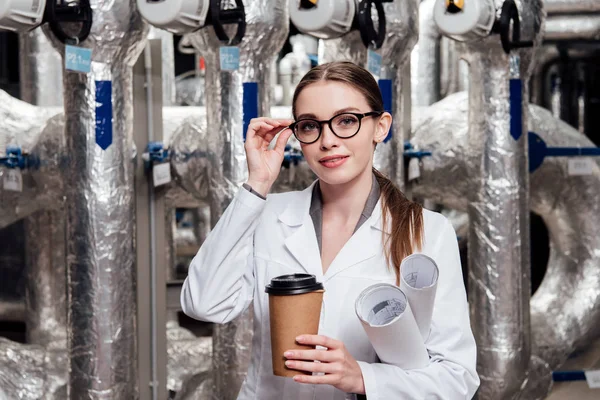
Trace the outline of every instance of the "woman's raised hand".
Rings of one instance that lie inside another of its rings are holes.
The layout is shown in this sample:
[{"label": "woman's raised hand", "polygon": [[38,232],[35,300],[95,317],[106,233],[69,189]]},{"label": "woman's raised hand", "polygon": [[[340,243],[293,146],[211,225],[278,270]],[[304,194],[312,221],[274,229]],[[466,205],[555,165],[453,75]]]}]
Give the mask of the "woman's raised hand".
[{"label": "woman's raised hand", "polygon": [[[279,174],[284,156],[285,146],[292,133],[291,129],[285,129],[294,121],[286,119],[275,119],[262,117],[253,119],[250,122],[246,136],[245,147],[249,174],[248,183],[254,190],[263,195],[266,196]],[[279,132],[281,132],[273,149],[269,149],[269,145],[273,139]]]}]

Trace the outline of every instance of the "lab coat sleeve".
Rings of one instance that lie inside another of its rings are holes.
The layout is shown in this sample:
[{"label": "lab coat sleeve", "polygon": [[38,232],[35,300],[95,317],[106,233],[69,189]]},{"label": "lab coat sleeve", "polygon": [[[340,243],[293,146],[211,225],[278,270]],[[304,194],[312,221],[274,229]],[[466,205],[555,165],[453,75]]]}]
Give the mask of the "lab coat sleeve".
[{"label": "lab coat sleeve", "polygon": [[363,376],[367,399],[372,400],[405,399],[441,399],[448,400],[471,399],[479,386],[479,378],[476,371],[476,344],[471,330],[466,296],[462,275],[458,245],[455,232],[449,221],[444,218],[440,228],[440,236],[430,255],[439,266],[440,272],[430,334],[425,342],[430,358],[429,366],[421,369],[405,370],[395,366],[381,363],[368,363],[359,361]]},{"label": "lab coat sleeve", "polygon": [[248,306],[252,300],[254,285],[253,236],[261,214],[267,202],[242,187],[236,195],[206,239],[190,264],[188,275],[183,285],[180,301],[184,314],[196,319],[216,323],[227,323],[239,316]]}]

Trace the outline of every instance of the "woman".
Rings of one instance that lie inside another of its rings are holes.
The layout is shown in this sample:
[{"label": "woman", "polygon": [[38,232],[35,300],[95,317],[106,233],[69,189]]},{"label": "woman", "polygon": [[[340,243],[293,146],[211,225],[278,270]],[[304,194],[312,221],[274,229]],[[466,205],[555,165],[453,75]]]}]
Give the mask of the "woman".
[{"label": "woman", "polygon": [[[382,98],[377,84],[369,72],[351,63],[335,62],[313,68],[297,86],[293,101],[294,121],[257,118],[250,123],[245,144],[249,177],[206,240],[191,265],[180,297],[185,314],[201,320],[222,323],[232,321],[253,302],[255,315],[251,365],[238,399],[312,399],[343,400],[365,393],[369,400],[413,399],[471,399],[480,382],[476,373],[476,348],[470,325],[456,237],[453,227],[442,215],[425,210],[407,199],[393,183],[372,167],[375,146],[386,138],[392,122],[391,114],[383,111]],[[430,333],[426,340],[431,362],[426,368],[408,371],[379,362],[354,311],[355,299],[362,290],[377,282],[398,283],[400,261],[412,252],[421,252],[433,258],[440,268],[437,294]],[[301,343],[326,348],[322,350],[284,352],[290,369],[321,373],[284,378],[272,375],[268,296],[263,290],[274,276],[304,272],[312,274],[326,286],[318,335],[303,335],[296,339]],[[268,195],[279,173],[286,143],[293,133],[300,142],[305,160],[319,179],[303,191]],[[279,132],[274,148],[268,146]]]}]

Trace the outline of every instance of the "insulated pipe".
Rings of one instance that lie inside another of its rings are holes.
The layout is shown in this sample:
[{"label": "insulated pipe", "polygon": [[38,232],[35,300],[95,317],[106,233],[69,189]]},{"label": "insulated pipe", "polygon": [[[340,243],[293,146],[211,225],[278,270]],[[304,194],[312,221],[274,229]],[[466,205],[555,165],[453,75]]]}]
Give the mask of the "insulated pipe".
[{"label": "insulated pipe", "polygon": [[565,14],[574,13],[585,13],[600,12],[600,3],[596,0],[544,0],[544,7],[549,15],[565,13]]},{"label": "insulated pipe", "polygon": [[161,39],[162,67],[162,84],[163,106],[170,106],[175,105],[176,101],[175,72],[175,59],[173,34],[167,31],[151,26],[148,35],[148,39]]},{"label": "insulated pipe", "polygon": [[441,35],[433,18],[433,7],[437,0],[423,0],[419,6],[419,21],[418,40],[411,54],[411,94],[413,107],[429,106],[441,98],[441,89],[440,85],[441,71],[441,60],[440,47]]},{"label": "insulated pipe", "polygon": [[556,15],[550,16],[546,19],[544,35],[544,41],[550,41],[581,40],[590,40],[592,41],[600,39],[600,14]]},{"label": "insulated pipe", "polygon": [[[132,66],[143,49],[148,29],[137,12],[134,0],[124,1],[92,0],[93,20],[89,37],[78,45],[92,50],[89,73],[66,72],[63,77],[65,113],[66,161],[63,169],[67,200],[67,212],[68,306],[69,398],[92,399],[129,399],[137,397],[136,342],[134,268],[134,233],[133,147]],[[64,58],[65,46],[53,37],[54,44]]]},{"label": "insulated pipe", "polygon": [[47,107],[62,107],[63,101],[61,94],[62,92],[62,75],[63,67],[62,60],[59,53],[55,50],[41,29],[35,29],[29,32],[20,34],[19,39],[19,70],[21,86],[21,100],[25,101],[31,104]]},{"label": "insulated pipe", "polygon": [[[25,218],[26,288],[26,311],[27,342],[61,349],[66,348],[66,300],[65,213],[62,204],[59,209],[50,211],[43,210]],[[63,107],[62,89],[62,60],[59,53],[55,50],[40,28],[20,35],[20,57],[19,61],[21,81],[21,98],[32,104],[45,107]]]},{"label": "insulated pipe", "polygon": [[[512,55],[520,57],[520,64],[515,65],[503,49],[498,34],[481,40],[465,43],[465,57],[468,61],[471,79],[469,90],[469,142],[481,146],[479,167],[475,172],[477,184],[472,187],[473,192],[468,210],[470,223],[469,236],[469,296],[472,326],[478,346],[477,367],[481,381],[479,396],[488,399],[510,398],[518,392],[527,371],[530,355],[529,322],[530,270],[529,242],[529,183],[527,141],[527,113],[522,113],[521,108],[528,103],[527,84],[533,65],[532,61],[533,49],[513,50]],[[521,38],[539,43],[544,15],[541,0],[520,1]],[[497,9],[502,6],[503,0],[496,0]]]},{"label": "insulated pipe", "polygon": [[[596,249],[600,248],[600,212],[597,200],[600,196],[600,169],[595,166],[591,176],[569,176],[567,159],[550,157],[530,176],[530,210],[542,217],[549,231],[550,243],[550,257],[546,274],[542,283],[530,301],[531,319],[531,356],[529,368],[520,372],[528,379],[518,398],[530,400],[546,398],[551,386],[551,371],[560,367],[572,352],[592,343],[600,334],[600,276],[593,271],[600,261]],[[465,92],[452,95],[427,108],[415,113],[413,138],[411,142],[415,148],[431,151],[433,156],[422,158],[421,178],[412,187],[413,193],[457,210],[467,210],[480,180],[478,172],[482,166],[483,143],[471,141],[469,137],[469,98]],[[553,117],[547,109],[534,105],[529,105],[528,129],[538,134],[550,147],[592,147],[593,143],[571,126]],[[476,310],[471,320],[474,325],[480,320],[489,320],[490,313],[487,309]],[[495,286],[481,281],[472,281],[472,284],[488,290],[490,296],[495,295]],[[516,282],[498,276],[499,284],[511,291]],[[499,313],[511,306],[494,299],[494,310]],[[517,324],[517,314],[505,322],[513,326]],[[489,375],[488,369],[479,370],[481,375]],[[516,349],[512,356],[520,356]],[[521,331],[515,328],[515,336]]]},{"label": "insulated pipe", "polygon": [[65,349],[67,344],[66,262],[65,251],[65,214],[63,209],[52,211],[41,211],[25,219],[26,247],[26,299],[27,311],[26,315],[27,335],[27,343],[38,344],[57,349]]},{"label": "insulated pipe", "polygon": [[[410,57],[418,36],[418,24],[419,0],[396,0],[389,3],[384,3],[384,8],[386,19],[386,36],[381,49],[377,51],[381,56],[381,69],[379,75],[379,82],[385,99],[392,104],[386,105],[394,118],[390,137],[377,146],[374,158],[374,166],[384,173],[402,189],[404,185],[404,174],[403,143],[410,135],[411,96],[410,91]],[[367,49],[362,42],[358,31],[353,31],[339,38],[319,41],[319,63],[347,60],[367,68]]]},{"label": "insulated pipe", "polygon": [[[206,173],[210,188],[209,199],[211,210],[211,223],[215,224],[241,185],[247,178],[247,173],[244,149],[244,137],[250,118],[269,114],[270,108],[271,69],[274,65],[274,60],[286,40],[289,30],[288,2],[284,0],[274,0],[268,1],[250,0],[244,2],[246,25],[245,35],[239,45],[239,65],[220,65],[220,49],[223,45],[217,38],[212,28],[204,28],[191,38],[192,44],[206,59],[206,98],[211,100],[207,103],[207,130],[210,135],[205,143],[207,152],[210,156],[210,167]],[[252,332],[252,313],[248,311],[231,323],[215,326],[213,341],[214,397],[221,399],[236,398],[249,363]],[[262,338],[256,338],[255,349]],[[231,71],[223,67],[233,67]]]}]

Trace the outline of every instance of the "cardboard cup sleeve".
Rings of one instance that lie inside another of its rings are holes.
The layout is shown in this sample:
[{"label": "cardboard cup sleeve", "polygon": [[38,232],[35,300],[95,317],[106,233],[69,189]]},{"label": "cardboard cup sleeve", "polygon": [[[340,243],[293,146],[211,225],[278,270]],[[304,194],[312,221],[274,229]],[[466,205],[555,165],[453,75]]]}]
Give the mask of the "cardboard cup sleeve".
[{"label": "cardboard cup sleeve", "polygon": [[438,268],[434,260],[429,257],[422,254],[414,254],[405,258],[402,262],[400,268],[401,279],[400,280],[400,289],[405,293],[423,340],[427,339],[431,327],[431,323],[437,287],[439,272]]},{"label": "cardboard cup sleeve", "polygon": [[406,370],[424,368],[429,364],[429,356],[406,296],[397,286],[385,283],[380,283],[371,286],[364,290],[358,297],[355,304],[356,313],[363,326],[368,337],[380,360],[384,363],[394,365]]}]

